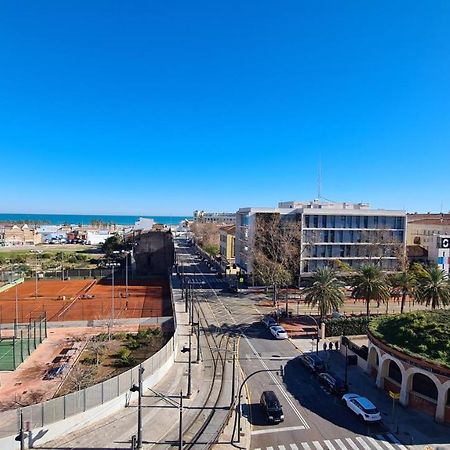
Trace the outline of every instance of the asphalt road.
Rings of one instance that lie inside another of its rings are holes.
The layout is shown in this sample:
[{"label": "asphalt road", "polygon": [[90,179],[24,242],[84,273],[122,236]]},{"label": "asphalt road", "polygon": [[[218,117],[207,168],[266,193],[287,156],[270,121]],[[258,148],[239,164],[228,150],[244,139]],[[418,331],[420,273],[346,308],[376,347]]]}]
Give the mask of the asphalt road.
[{"label": "asphalt road", "polygon": [[[251,296],[226,294],[226,282],[213,273],[201,258],[195,255],[194,248],[183,245],[181,260],[185,276],[201,291],[202,301],[207,303],[219,323],[231,333],[240,335],[239,360],[241,368],[246,376],[260,370],[266,371],[251,377],[246,385],[242,401],[243,420],[249,420],[252,426],[251,449],[272,450],[406,450],[404,446],[393,436],[383,424],[364,424],[336,397],[327,392],[318,382],[317,378],[296,359],[300,353],[289,340],[283,341],[275,340],[270,333],[260,322],[262,313]],[[261,394],[265,390],[274,390],[282,404],[285,418],[284,422],[274,425],[268,424],[259,402]],[[284,375],[280,376],[279,366],[284,367]]]}]

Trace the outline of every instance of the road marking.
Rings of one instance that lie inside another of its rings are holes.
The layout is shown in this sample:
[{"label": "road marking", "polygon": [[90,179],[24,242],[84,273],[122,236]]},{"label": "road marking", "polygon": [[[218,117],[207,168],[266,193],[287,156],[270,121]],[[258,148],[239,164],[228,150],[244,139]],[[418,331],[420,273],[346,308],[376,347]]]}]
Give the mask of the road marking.
[{"label": "road marking", "polygon": [[279,450],[286,450],[286,449],[284,445],[280,445],[278,446]]},{"label": "road marking", "polygon": [[344,443],[343,443],[341,439],[335,439],[335,441],[339,447],[343,450],[348,450]]},{"label": "road marking", "polygon": [[255,430],[251,432],[251,435],[256,435],[274,433],[288,431],[304,430],[306,428],[303,426],[290,426],[292,427],[287,427],[273,428],[267,429]]},{"label": "road marking", "polygon": [[360,450],[358,446],[353,442],[351,438],[346,438],[346,440],[353,449],[354,450]]},{"label": "road marking", "polygon": [[369,446],[367,444],[362,437],[356,437],[356,440],[363,446],[365,450],[371,450]]},{"label": "road marking", "polygon": [[301,444],[304,449],[305,450],[311,450],[311,449],[308,443],[306,442],[302,442]]},{"label": "road marking", "polygon": [[336,450],[332,443],[328,440],[324,440],[324,444],[331,450]]},{"label": "road marking", "polygon": [[395,450],[395,448],[392,444],[385,440],[384,441],[384,437],[381,435],[376,435],[377,438],[390,450]]},{"label": "road marking", "polygon": [[384,448],[373,438],[369,436],[366,436],[366,438],[372,445],[376,447],[377,450],[384,450]]},{"label": "road marking", "polygon": [[324,450],[320,443],[318,442],[320,441],[313,441],[312,443],[316,448],[318,450]]},{"label": "road marking", "polygon": [[[306,421],[287,394],[281,383],[273,373],[274,372],[267,372],[267,373],[278,388],[281,393],[291,407],[292,409],[299,419],[304,425],[306,429],[310,428]],[[254,354],[261,364],[266,370],[270,370],[266,363],[262,359],[246,335],[244,334],[244,338],[247,343],[252,350]]]},{"label": "road marking", "polygon": [[273,447],[267,447],[267,450],[273,450]]},{"label": "road marking", "polygon": [[291,450],[298,450],[298,448],[296,444],[290,444]]},{"label": "road marking", "polygon": [[389,440],[398,445],[398,447],[402,450],[408,450],[408,448],[399,441],[393,434],[390,433],[386,435],[389,439]]}]

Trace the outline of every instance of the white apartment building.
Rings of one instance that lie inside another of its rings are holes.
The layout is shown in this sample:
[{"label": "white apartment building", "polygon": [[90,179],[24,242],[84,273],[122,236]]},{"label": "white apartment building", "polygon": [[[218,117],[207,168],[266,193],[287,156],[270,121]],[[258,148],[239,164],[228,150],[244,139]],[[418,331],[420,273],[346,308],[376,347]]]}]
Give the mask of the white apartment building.
[{"label": "white apartment building", "polygon": [[236,213],[216,212],[208,212],[197,210],[193,212],[194,221],[202,223],[212,223],[220,225],[235,225]]},{"label": "white apartment building", "polygon": [[[251,207],[239,209],[236,215],[236,264],[247,273],[252,273],[252,251],[255,241],[256,224],[259,216],[267,214],[280,214],[282,220],[297,222],[301,228],[299,275],[309,276],[321,267],[333,265],[339,261],[353,268],[376,258],[376,262],[385,270],[392,271],[397,269],[399,256],[404,255],[406,250],[406,215],[405,211],[371,209],[367,203],[334,203],[316,200],[308,202],[280,202],[277,208],[257,208]],[[375,248],[379,252],[374,256]]]}]

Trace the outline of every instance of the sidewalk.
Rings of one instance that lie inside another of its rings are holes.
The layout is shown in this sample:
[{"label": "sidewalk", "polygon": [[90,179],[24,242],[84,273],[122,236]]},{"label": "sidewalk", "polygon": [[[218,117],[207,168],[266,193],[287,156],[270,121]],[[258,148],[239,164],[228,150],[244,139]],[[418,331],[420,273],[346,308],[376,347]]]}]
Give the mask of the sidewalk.
[{"label": "sidewalk", "polygon": [[[348,366],[348,374],[349,390],[369,398],[378,408],[382,415],[384,425],[403,443],[413,450],[450,450],[450,426],[435,423],[432,417],[396,403],[394,418],[392,400],[385,391],[377,388],[374,379],[357,366]],[[345,357],[337,350],[323,350],[323,343],[336,342],[339,338],[334,337],[319,342],[319,355],[327,364],[331,371],[344,379],[345,367]],[[310,353],[313,348],[310,337],[301,339],[291,339],[291,343],[300,351],[304,353]]]}]

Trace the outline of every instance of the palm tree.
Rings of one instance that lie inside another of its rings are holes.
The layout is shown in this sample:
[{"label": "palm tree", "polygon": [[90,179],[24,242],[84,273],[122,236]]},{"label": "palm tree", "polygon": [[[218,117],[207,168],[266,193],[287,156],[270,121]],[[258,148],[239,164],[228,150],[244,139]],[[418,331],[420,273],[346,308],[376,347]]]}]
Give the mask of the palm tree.
[{"label": "palm tree", "polygon": [[370,265],[362,265],[355,274],[352,279],[351,288],[352,286],[352,298],[359,299],[364,299],[366,302],[366,314],[368,318],[370,314],[370,300],[384,301],[388,301],[390,295],[388,282],[385,275],[378,266]]},{"label": "palm tree", "polygon": [[431,306],[433,310],[440,307],[450,305],[450,285],[448,275],[437,266],[432,266],[424,268],[417,280],[417,285],[415,292],[416,299],[419,303],[423,303],[427,306]]},{"label": "palm tree", "polygon": [[308,305],[315,307],[318,306],[320,317],[321,319],[333,310],[338,310],[343,305],[345,298],[345,293],[342,282],[336,277],[335,271],[330,268],[326,267],[318,269],[312,279],[312,285],[304,289],[305,299]]},{"label": "palm tree", "polygon": [[406,297],[413,294],[414,288],[416,284],[416,279],[415,274],[408,270],[403,271],[392,275],[390,282],[395,293],[399,296],[401,295],[401,313],[404,313],[404,308]]}]

